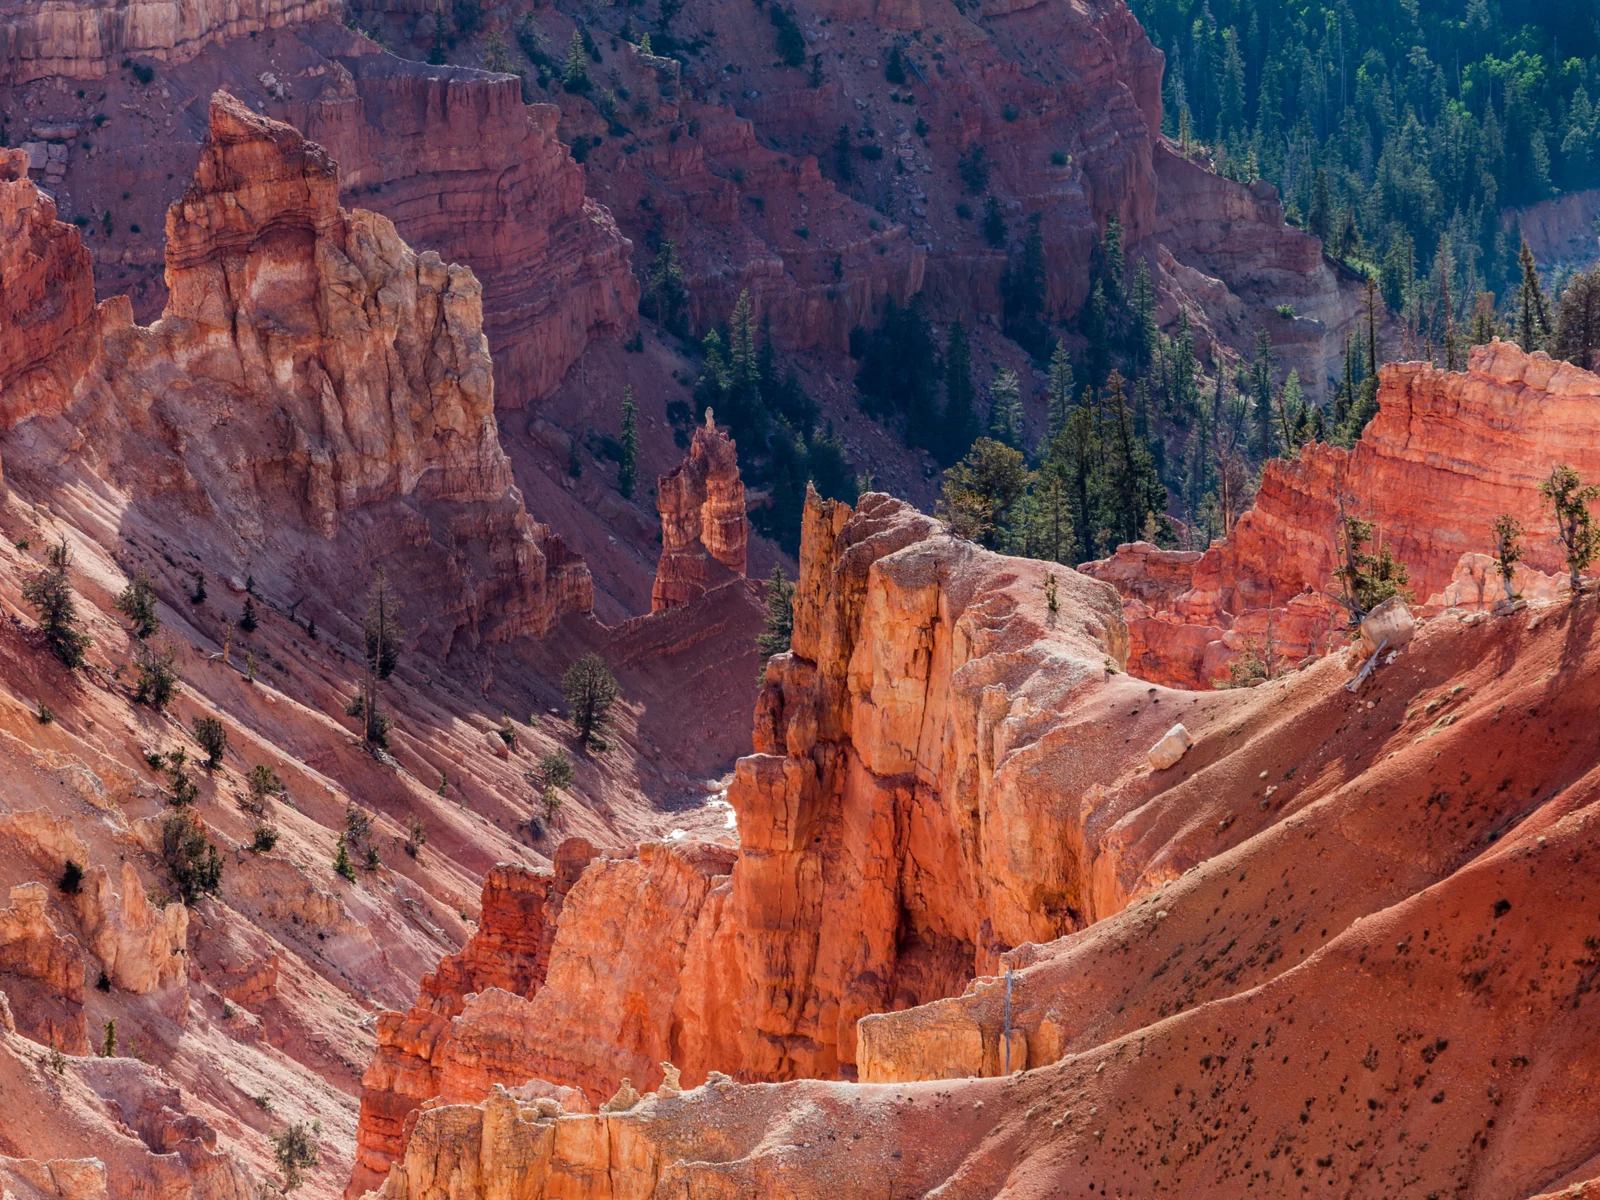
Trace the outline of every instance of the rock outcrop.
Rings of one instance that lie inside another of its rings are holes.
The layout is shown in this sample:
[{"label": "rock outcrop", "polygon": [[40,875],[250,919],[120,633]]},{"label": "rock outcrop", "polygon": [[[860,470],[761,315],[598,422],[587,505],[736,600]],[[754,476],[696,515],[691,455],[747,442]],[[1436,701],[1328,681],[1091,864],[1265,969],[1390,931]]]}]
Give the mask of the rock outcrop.
[{"label": "rock outcrop", "polygon": [[29,182],[27,153],[0,148],[0,280],[5,281],[0,293],[0,423],[10,425],[39,403],[42,396],[58,392],[79,363],[64,361],[91,325],[95,304],[90,258],[75,228],[58,220],[54,201]]},{"label": "rock outcrop", "polygon": [[[1600,686],[1600,660],[1579,605],[1537,602],[1503,614],[1436,618],[1356,696],[1344,688],[1351,673],[1333,658],[1259,689],[1190,695],[1119,679],[1100,686],[1110,704],[1049,745],[1059,782],[1097,776],[1089,839],[1146,868],[1141,878],[1123,877],[1128,903],[1066,938],[1014,946],[995,961],[1015,974],[975,979],[962,995],[862,1019],[856,1057],[864,1084],[812,1081],[750,1087],[715,1079],[680,1095],[647,1095],[623,1112],[564,1115],[492,1088],[484,1100],[427,1110],[380,1194],[386,1200],[494,1197],[514,1181],[529,1194],[592,1198],[660,1194],[826,1198],[841,1192],[873,1200],[910,1195],[1300,1195],[1307,1186],[1385,1196],[1399,1177],[1420,1191],[1490,1196],[1555,1195],[1592,1177],[1599,1126],[1585,1087],[1596,1056],[1591,858],[1597,853],[1595,749],[1584,733]],[[1117,755],[1124,741],[1143,747],[1151,714],[1167,721],[1180,704],[1195,745],[1161,780]]]},{"label": "rock outcrop", "polygon": [[54,930],[46,912],[47,892],[41,884],[33,883],[10,888],[10,908],[0,909],[0,991],[8,996],[9,1027],[33,1040],[70,1054],[88,1053],[87,1029],[83,1013],[85,960],[77,939]]},{"label": "rock outcrop", "polygon": [[167,214],[169,307],[149,329],[132,324],[125,299],[99,307],[93,358],[53,377],[62,388],[9,415],[12,423],[33,419],[32,436],[77,449],[79,428],[98,431],[88,456],[124,486],[149,495],[178,494],[187,512],[214,519],[226,513],[234,552],[242,558],[299,556],[302,572],[360,590],[378,565],[407,580],[405,619],[415,640],[434,653],[546,631],[562,612],[587,609],[592,598],[586,569],[546,527],[528,519],[496,433],[492,366],[481,324],[481,290],[471,271],[410,250],[384,216],[339,207],[336,165],[322,148],[219,91],[211,101],[211,131],[193,183]]},{"label": "rock outcrop", "polygon": [[325,17],[334,9],[326,0],[231,0],[224,4],[209,4],[201,0],[182,0],[177,4],[139,3],[122,5],[94,1],[71,5],[33,5],[23,2],[0,5],[0,85],[59,75],[77,79],[97,79],[116,69],[118,62],[130,56],[182,62],[222,39]]},{"label": "rock outcrop", "polygon": [[607,209],[585,193],[585,173],[556,135],[559,110],[552,104],[524,104],[517,78],[460,69],[435,67],[372,53],[343,53],[321,74],[303,79],[294,100],[281,106],[284,119],[327,148],[338,163],[345,198],[383,212],[409,244],[436,249],[446,260],[469,264],[482,287],[483,326],[494,361],[495,393],[499,407],[520,409],[549,395],[593,339],[629,333],[637,321],[639,285],[630,267],[630,246]]},{"label": "rock outcrop", "polygon": [[652,612],[687,604],[728,580],[744,576],[749,529],[735,443],[713,423],[713,414],[708,411],[705,425],[696,429],[686,460],[658,481],[657,504],[661,519],[662,551],[652,592]]},{"label": "rock outcrop", "polygon": [[541,873],[507,865],[497,866],[484,877],[480,926],[460,953],[444,957],[434,971],[422,978],[417,1002],[407,1013],[385,1012],[377,1020],[377,1050],[363,1077],[356,1164],[347,1195],[358,1196],[375,1187],[404,1148],[418,1107],[441,1094],[440,1069],[453,1023],[476,993],[529,997],[543,984],[558,914],[566,894],[594,852],[589,844],[575,838],[558,850],[554,873]]},{"label": "rock outcrop", "polygon": [[[1446,593],[1464,556],[1490,550],[1495,518],[1508,513],[1522,522],[1525,569],[1557,576],[1565,564],[1540,485],[1556,463],[1568,463],[1586,479],[1600,478],[1600,441],[1588,432],[1600,405],[1600,377],[1502,341],[1473,348],[1466,372],[1449,372],[1418,363],[1389,364],[1380,372],[1379,411],[1351,452],[1323,444],[1308,445],[1294,460],[1270,462],[1253,506],[1227,535],[1192,563],[1146,555],[1149,571],[1128,569],[1136,547],[1083,569],[1114,584],[1125,597],[1133,646],[1129,669],[1151,681],[1205,688],[1250,641],[1294,662],[1339,643],[1345,622],[1331,595],[1341,500],[1348,515],[1372,522],[1376,535],[1409,570],[1411,591],[1420,600]],[[1172,580],[1182,569],[1193,569],[1187,587]]]},{"label": "rock outcrop", "polygon": [[123,861],[120,873],[120,891],[113,890],[110,874],[104,866],[92,866],[73,901],[91,951],[100,960],[110,984],[137,995],[186,983],[188,908],[180,903],[169,903],[160,909],[150,903],[133,864]]}]

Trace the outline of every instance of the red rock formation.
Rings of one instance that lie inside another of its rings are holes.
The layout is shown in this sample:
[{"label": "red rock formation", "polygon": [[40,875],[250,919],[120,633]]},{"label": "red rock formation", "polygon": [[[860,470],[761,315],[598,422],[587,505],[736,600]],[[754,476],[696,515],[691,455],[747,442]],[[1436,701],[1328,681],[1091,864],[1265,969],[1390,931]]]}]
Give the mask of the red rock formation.
[{"label": "red rock formation", "polygon": [[222,6],[211,6],[192,0],[170,5],[142,5],[130,9],[101,1],[53,8],[13,2],[0,5],[0,85],[59,75],[79,79],[97,79],[116,69],[117,63],[130,55],[168,61],[184,61],[223,39],[323,17],[333,10],[326,0],[242,0]]},{"label": "red rock formation", "polygon": [[1498,515],[1509,512],[1525,526],[1524,561],[1534,570],[1558,574],[1565,565],[1539,485],[1558,461],[1568,463],[1587,479],[1600,478],[1600,442],[1586,433],[1600,390],[1600,377],[1499,341],[1472,350],[1468,371],[1447,373],[1416,362],[1383,367],[1377,413],[1351,452],[1320,444],[1307,446],[1296,460],[1269,463],[1253,507],[1193,565],[1192,584],[1173,597],[1170,578],[1161,583],[1159,608],[1139,594],[1146,585],[1111,559],[1084,568],[1112,583],[1129,599],[1129,621],[1135,644],[1129,669],[1155,681],[1203,688],[1251,638],[1265,644],[1267,612],[1274,613],[1274,650],[1293,661],[1328,647],[1330,634],[1344,623],[1331,600],[1340,497],[1350,515],[1371,521],[1382,540],[1410,570],[1412,592],[1421,601],[1447,589],[1463,556],[1492,549],[1492,527]]},{"label": "red rock formation", "polygon": [[[1585,1086],[1597,1054],[1592,859],[1599,851],[1595,749],[1584,732],[1600,691],[1600,653],[1584,638],[1585,615],[1564,601],[1487,619],[1435,619],[1355,697],[1342,664],[1330,659],[1261,689],[1194,696],[1115,681],[1116,702],[1050,746],[1063,782],[1085,769],[1099,779],[1084,841],[1124,860],[1095,866],[1096,876],[1145,862],[1123,905],[1083,932],[1011,951],[1011,1077],[1005,1071],[1006,981],[980,978],[963,996],[862,1021],[858,1062],[865,1076],[894,1086],[815,1082],[753,1087],[713,1082],[684,1094],[647,1097],[625,1113],[555,1116],[505,1093],[424,1114],[382,1200],[419,1200],[449,1186],[463,1200],[496,1195],[508,1183],[588,1200],[624,1194],[640,1180],[683,1195],[833,1197],[847,1178],[853,1195],[876,1200],[909,1194],[1042,1197],[1063,1194],[1302,1196],[1307,1188],[1386,1197],[1396,1187],[1483,1197],[1550,1195],[1593,1178],[1600,1125]],[[1181,766],[1156,774],[1113,755],[1133,724],[1128,704],[1147,712],[1179,705],[1197,740]]]},{"label": "red rock formation", "polygon": [[460,953],[443,958],[434,972],[422,978],[417,1001],[408,1013],[385,1012],[378,1018],[378,1048],[362,1079],[362,1094],[355,1169],[346,1194],[355,1197],[378,1185],[392,1161],[402,1153],[417,1107],[441,1093],[440,1066],[453,1019],[459,1016],[471,995],[496,990],[519,997],[534,994],[544,981],[558,913],[566,894],[595,851],[584,841],[572,838],[558,849],[553,875],[502,864],[485,876],[479,928]]},{"label": "red rock formation", "polygon": [[55,932],[46,913],[47,893],[42,885],[34,883],[10,889],[10,908],[0,909],[0,990],[9,996],[9,1014],[22,1035],[70,1054],[87,1054],[87,1027],[83,1014],[85,962],[81,947],[75,938]]},{"label": "red rock formation", "polygon": [[713,414],[708,411],[705,426],[696,429],[688,456],[680,466],[658,480],[657,503],[662,525],[662,552],[652,593],[652,612],[693,602],[713,587],[745,573],[748,527],[743,484],[739,473],[735,443],[713,424]]},{"label": "red rock formation", "polygon": [[[1304,384],[1316,392],[1342,372],[1344,337],[1358,325],[1360,308],[1354,276],[1325,259],[1320,239],[1285,224],[1276,188],[1260,180],[1246,184],[1223,178],[1181,157],[1169,143],[1159,142],[1154,153],[1157,205],[1154,240],[1159,244],[1165,287],[1172,289],[1164,308],[1185,302],[1202,353],[1215,341],[1245,352],[1260,329],[1269,333],[1280,368],[1297,370]],[[1286,304],[1294,313],[1288,317],[1279,310]]]},{"label": "red rock formation", "polygon": [[319,77],[303,79],[295,100],[282,106],[286,120],[329,150],[338,163],[347,203],[359,202],[388,216],[409,244],[435,249],[447,260],[469,264],[482,285],[484,328],[494,360],[497,405],[516,409],[548,396],[592,339],[629,332],[637,320],[639,285],[629,266],[630,246],[605,208],[585,194],[585,174],[555,135],[559,111],[553,104],[524,105],[517,79],[396,60],[388,55],[360,53],[338,57]]},{"label": "red rock formation", "polygon": [[[99,309],[99,343],[91,363],[59,356],[78,376],[71,394],[39,397],[30,416],[68,410],[41,433],[70,447],[84,426],[101,431],[95,450],[125,485],[150,494],[181,492],[191,513],[226,514],[244,557],[275,548],[333,586],[360,589],[379,558],[406,584],[408,626],[419,643],[442,656],[461,638],[472,644],[544,632],[565,611],[587,609],[592,599],[586,570],[546,528],[528,519],[497,436],[492,369],[481,327],[481,291],[471,271],[410,250],[381,215],[338,207],[337,168],[320,147],[219,92],[212,100],[211,133],[193,183],[167,215],[169,310],[148,330],[131,323],[126,300],[111,300]],[[158,432],[169,428],[216,429],[204,444]],[[354,519],[365,549],[352,555],[340,533]],[[183,388],[164,381],[175,368],[184,375]],[[207,416],[225,406],[227,422]]]},{"label": "red rock formation", "polygon": [[9,426],[34,409],[40,394],[60,390],[63,366],[58,360],[90,326],[95,306],[90,258],[75,228],[57,220],[55,203],[27,180],[27,156],[23,151],[0,149],[0,280],[5,281],[0,293],[0,422]]}]

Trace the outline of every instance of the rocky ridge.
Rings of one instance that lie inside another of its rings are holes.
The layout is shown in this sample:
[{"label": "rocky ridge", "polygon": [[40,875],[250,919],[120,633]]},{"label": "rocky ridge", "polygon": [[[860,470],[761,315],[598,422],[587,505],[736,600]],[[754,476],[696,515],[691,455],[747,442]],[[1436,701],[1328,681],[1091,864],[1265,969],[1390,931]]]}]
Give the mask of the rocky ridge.
[{"label": "rocky ridge", "polygon": [[[1595,753],[1582,733],[1599,676],[1587,608],[1561,600],[1491,614],[1457,609],[1424,621],[1415,640],[1352,695],[1352,666],[1335,657],[1256,689],[1190,694],[1096,671],[1076,709],[1039,704],[1041,682],[1003,692],[1011,712],[992,724],[1000,775],[1022,768],[1052,785],[1019,793],[1033,830],[1054,796],[1079,795],[1079,870],[1094,880],[1086,924],[1051,942],[1020,940],[958,994],[912,1006],[888,1005],[859,1021],[853,1059],[863,1082],[808,1081],[749,1087],[715,1075],[686,1092],[669,1072],[642,1098],[624,1088],[605,1112],[577,1114],[508,1093],[504,1078],[424,1113],[379,1194],[386,1200],[419,1200],[446,1183],[465,1200],[494,1195],[513,1177],[533,1195],[860,1195],[1048,1196],[1064,1188],[1139,1195],[1298,1194],[1311,1181],[1377,1196],[1402,1176],[1418,1187],[1484,1197],[1547,1194],[1594,1177],[1600,1130],[1584,1098],[1594,961]],[[950,564],[936,529],[904,522],[869,496],[834,545],[865,547],[874,535],[918,539],[875,560],[862,601],[832,608],[864,633],[918,550]],[[753,882],[776,918],[814,902],[775,871],[749,871],[774,855],[747,799],[736,804],[745,843],[722,890],[723,921],[746,919]],[[535,1052],[527,1067],[548,1070],[564,1036],[554,978],[535,995],[519,1033],[494,1025]],[[790,922],[781,939],[744,934],[743,959],[807,965],[806,937]],[[1140,753],[1179,715],[1194,742],[1176,766],[1154,772]],[[873,728],[862,690],[853,690],[852,743]],[[792,749],[810,741],[809,719],[828,710],[780,724]],[[1050,610],[1028,591],[1004,593],[1042,625]],[[1055,732],[1005,754],[1032,716]],[[1068,621],[1098,594],[1069,580]],[[558,944],[585,883],[601,879],[595,863],[567,899]],[[699,974],[728,949],[696,939]],[[880,709],[894,696],[879,662],[871,698]],[[788,1048],[782,1033],[763,1023],[753,1045]],[[730,1061],[749,1064],[748,1020],[729,1023],[746,1038]],[[821,946],[861,944],[843,923]],[[803,759],[789,755],[784,775],[804,779]],[[903,662],[927,652],[905,637]],[[846,812],[833,828],[863,828]],[[1060,839],[1030,838],[1010,852]]]},{"label": "rocky ridge", "polygon": [[1415,599],[1444,605],[1494,602],[1498,583],[1483,586],[1495,518],[1510,513],[1526,530],[1518,589],[1529,596],[1554,596],[1565,563],[1540,485],[1556,463],[1567,463],[1586,479],[1600,477],[1600,454],[1585,430],[1600,399],[1600,379],[1586,371],[1498,340],[1472,349],[1466,372],[1448,372],[1420,363],[1391,363],[1380,370],[1379,410],[1352,451],[1311,443],[1294,459],[1269,462],[1253,506],[1224,538],[1198,557],[1132,546],[1082,569],[1120,589],[1133,643],[1129,669],[1152,681],[1205,688],[1248,643],[1265,649],[1271,616],[1272,651],[1291,663],[1330,649],[1346,625],[1341,609],[1331,600],[1339,511],[1372,522],[1376,536],[1407,566]]}]

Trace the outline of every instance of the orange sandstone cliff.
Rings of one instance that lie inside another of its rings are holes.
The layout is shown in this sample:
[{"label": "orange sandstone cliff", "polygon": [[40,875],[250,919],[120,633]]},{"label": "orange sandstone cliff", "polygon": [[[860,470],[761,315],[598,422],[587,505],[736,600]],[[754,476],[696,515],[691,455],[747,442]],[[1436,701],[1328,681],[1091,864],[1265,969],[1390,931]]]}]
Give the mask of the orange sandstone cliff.
[{"label": "orange sandstone cliff", "polygon": [[[1053,853],[1062,841],[1037,821],[1053,799],[1077,796],[1095,906],[1055,941],[1022,939],[948,867],[938,879],[1014,943],[957,996],[883,1008],[859,1021],[853,1055],[862,1083],[810,1080],[752,1087],[715,1076],[685,1092],[671,1074],[591,1115],[499,1088],[424,1112],[379,1194],[386,1200],[496,1196],[513,1180],[534,1196],[1002,1197],[1402,1194],[1532,1198],[1600,1174],[1600,1124],[1585,1083],[1595,1067],[1596,969],[1597,755],[1585,731],[1600,679],[1588,605],[1541,601],[1499,615],[1455,609],[1424,622],[1416,639],[1354,695],[1350,667],[1334,657],[1256,689],[1190,694],[1099,671],[1077,683],[1092,698],[1077,710],[1041,685],[1087,666],[1069,652],[1053,655],[1035,583],[986,598],[994,656],[969,658],[955,673],[1030,651],[1004,635],[1031,625],[1039,672],[1023,688],[993,677],[975,692],[992,707],[972,765],[992,797],[1007,769],[1046,777],[1054,786],[1029,793],[1031,821],[1005,843],[1009,856]],[[850,757],[894,700],[924,692],[914,669],[898,696],[866,647],[892,577],[955,585],[935,533],[877,559],[862,590],[837,573],[826,620],[798,619],[795,655],[853,611],[857,663],[875,679],[835,675],[853,695]],[[748,920],[740,892],[762,861],[810,854],[817,867],[764,894],[773,935],[743,934],[745,961],[808,965],[807,913],[829,914],[827,853],[803,836],[778,849],[734,788],[745,845],[729,879],[731,914]],[[907,531],[870,496],[833,541],[842,553]],[[803,803],[788,828],[828,843],[871,828],[847,792],[836,819],[806,827]],[[1175,766],[1155,772],[1141,753],[1179,715],[1195,743]],[[761,1022],[739,1052],[789,1046],[760,999],[805,994],[779,986],[742,1008]],[[1097,592],[1068,577],[1061,624],[1098,612]],[[803,758],[745,759],[740,778],[781,762],[782,787],[807,786]],[[838,922],[824,946],[865,947],[881,921],[859,929]],[[822,743],[827,727],[785,721],[789,750]],[[556,1045],[563,1027],[535,1020],[519,1036],[536,1049]],[[558,1013],[553,981],[535,996],[536,1017]],[[905,637],[899,662],[941,661]],[[904,908],[892,920],[904,947],[916,922]],[[914,852],[920,841],[913,818],[897,833]],[[1015,740],[1041,723],[1054,728],[1032,744]]]},{"label": "orange sandstone cliff", "polygon": [[1498,341],[1473,349],[1466,372],[1448,372],[1419,363],[1390,364],[1382,369],[1378,412],[1350,452],[1319,443],[1308,445],[1295,459],[1269,462],[1255,502],[1227,535],[1199,557],[1132,545],[1082,569],[1115,585],[1124,596],[1132,643],[1130,669],[1151,680],[1204,688],[1248,642],[1266,647],[1271,613],[1273,651],[1292,661],[1327,651],[1346,623],[1331,599],[1341,499],[1347,514],[1373,523],[1376,534],[1409,569],[1414,598],[1454,603],[1498,597],[1498,578],[1486,580],[1481,556],[1493,549],[1492,527],[1499,514],[1510,513],[1525,526],[1524,569],[1514,583],[1525,594],[1556,595],[1565,563],[1539,486],[1557,462],[1573,466],[1585,479],[1600,476],[1600,443],[1589,433],[1600,401],[1600,377],[1538,353],[1527,355],[1513,344]]}]

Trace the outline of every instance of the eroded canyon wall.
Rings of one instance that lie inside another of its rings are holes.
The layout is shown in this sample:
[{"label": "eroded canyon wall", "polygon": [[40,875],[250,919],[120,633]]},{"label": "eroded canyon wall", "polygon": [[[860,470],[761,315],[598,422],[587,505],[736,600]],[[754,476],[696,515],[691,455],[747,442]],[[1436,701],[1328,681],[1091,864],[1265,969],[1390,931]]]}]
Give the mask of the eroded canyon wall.
[{"label": "eroded canyon wall", "polygon": [[[1109,872],[1146,862],[1142,877],[1123,877],[1131,903],[1051,943],[1023,943],[999,957],[1015,976],[978,978],[962,995],[862,1019],[856,1060],[864,1083],[805,1081],[754,1087],[715,1078],[682,1094],[669,1084],[590,1116],[503,1091],[426,1111],[380,1194],[387,1200],[420,1200],[447,1186],[463,1200],[499,1195],[512,1179],[532,1197],[783,1196],[820,1200],[840,1193],[878,1200],[918,1193],[978,1198],[1083,1194],[1298,1197],[1309,1187],[1385,1196],[1399,1177],[1420,1189],[1481,1198],[1554,1194],[1594,1179],[1600,1128],[1585,1086],[1593,1061],[1595,890],[1587,864],[1598,851],[1596,753],[1585,732],[1600,684],[1591,613],[1562,599],[1499,613],[1452,611],[1423,622],[1414,641],[1355,695],[1345,688],[1355,668],[1334,657],[1255,689],[1193,694],[1129,682],[1107,707],[1050,748],[1062,771],[1107,754],[1086,822]],[[1115,754],[1179,712],[1195,737],[1186,757],[1164,772]]]},{"label": "eroded canyon wall", "polygon": [[[1409,568],[1411,589],[1418,602],[1445,595],[1460,572],[1475,569],[1468,557],[1493,550],[1493,522],[1508,513],[1524,526],[1524,567],[1559,576],[1565,563],[1541,484],[1558,462],[1570,465],[1586,479],[1600,477],[1600,442],[1591,431],[1600,406],[1600,377],[1537,352],[1532,355],[1499,340],[1472,349],[1466,372],[1448,372],[1420,363],[1395,363],[1381,369],[1378,411],[1352,450],[1311,443],[1294,459],[1269,462],[1253,506],[1226,537],[1190,563],[1131,549],[1083,569],[1116,585],[1125,597],[1134,648],[1129,669],[1155,681],[1206,687],[1249,640],[1265,646],[1270,611],[1275,652],[1294,660],[1326,649],[1346,622],[1331,599],[1340,511],[1373,523],[1375,535]],[[1528,578],[1525,591],[1553,593],[1555,581]],[[1189,571],[1188,587],[1171,580]],[[1158,570],[1164,580],[1151,591]]]},{"label": "eroded canyon wall", "polygon": [[[98,308],[92,357],[79,351],[64,327],[49,387],[22,391],[27,403],[7,413],[13,425],[28,423],[30,454],[7,451],[8,465],[44,482],[64,469],[34,451],[39,441],[82,450],[90,466],[147,497],[179,497],[187,513],[225,521],[240,557],[301,557],[300,571],[353,581],[380,564],[409,577],[406,617],[418,642],[443,655],[461,638],[471,644],[545,632],[561,613],[589,606],[588,572],[550,531],[527,517],[495,428],[493,368],[482,329],[481,289],[471,271],[406,247],[387,217],[339,207],[337,167],[321,147],[220,92],[212,100],[210,134],[192,185],[167,213],[167,311],[153,327],[135,325],[125,298]],[[98,434],[80,445],[82,428]]]}]

